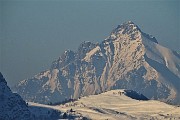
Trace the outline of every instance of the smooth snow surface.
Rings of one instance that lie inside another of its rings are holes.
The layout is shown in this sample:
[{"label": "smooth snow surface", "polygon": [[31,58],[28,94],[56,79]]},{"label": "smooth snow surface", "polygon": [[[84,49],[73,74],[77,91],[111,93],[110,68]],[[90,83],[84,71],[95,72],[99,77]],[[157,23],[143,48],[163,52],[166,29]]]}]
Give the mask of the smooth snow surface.
[{"label": "smooth snow surface", "polygon": [[124,90],[113,90],[97,95],[92,95],[84,97],[74,102],[64,104],[64,105],[51,106],[32,103],[29,103],[33,106],[39,106],[51,108],[65,112],[70,110],[71,109],[71,107],[74,112],[74,114],[79,114],[87,118],[95,120],[107,120],[105,119],[112,120],[145,120],[143,119],[150,120],[170,120],[170,119],[174,120],[179,120],[180,118],[180,107],[176,106],[169,105],[162,102],[156,101],[154,100],[142,101],[131,99],[131,98],[124,95]]}]

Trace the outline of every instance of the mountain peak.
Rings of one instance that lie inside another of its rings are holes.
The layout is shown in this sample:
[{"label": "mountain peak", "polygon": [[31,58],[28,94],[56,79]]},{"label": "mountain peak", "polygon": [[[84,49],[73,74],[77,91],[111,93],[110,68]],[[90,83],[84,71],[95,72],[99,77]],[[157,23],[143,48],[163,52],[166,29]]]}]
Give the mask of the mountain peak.
[{"label": "mountain peak", "polygon": [[[107,90],[116,89],[129,89],[134,90],[140,92],[146,96],[150,99],[170,100],[174,103],[180,103],[180,89],[178,86],[180,83],[179,65],[180,61],[179,57],[170,50],[158,44],[155,44],[156,40],[154,37],[142,32],[137,25],[135,25],[132,21],[128,21],[118,26],[111,34],[108,38],[103,41],[98,45],[90,42],[83,42],[79,47],[77,51],[70,54],[62,54],[59,59],[52,63],[52,67],[38,77],[33,78],[35,79],[29,79],[25,80],[24,84],[20,84],[15,87],[16,91],[24,97],[24,99],[41,103],[45,103],[54,102],[60,101],[61,102],[66,99],[76,99],[81,96],[86,96],[92,94],[97,94],[103,92]],[[32,89],[31,90],[32,86],[36,86],[36,89]],[[67,51],[64,53],[71,53]],[[166,84],[170,82],[170,85]]]},{"label": "mountain peak", "polygon": [[117,25],[119,26],[115,29],[118,31],[122,31],[122,34],[129,34],[133,33],[137,31],[137,32],[141,32],[140,28],[133,22],[132,21],[128,21],[120,25]]},{"label": "mountain peak", "polygon": [[121,36],[125,36],[123,35],[128,36],[129,36],[130,40],[144,39],[142,37],[146,38],[151,41],[155,43],[159,43],[158,42],[154,36],[147,34],[141,31],[141,30],[135,23],[131,21],[126,21],[128,22],[124,22],[123,24],[117,26],[111,33],[110,37],[108,37],[109,40],[109,38],[113,40],[119,38]]},{"label": "mountain peak", "polygon": [[126,22],[129,24],[134,24],[134,22],[130,21]]},{"label": "mountain peak", "polygon": [[134,22],[130,21],[126,21],[128,22],[124,22],[123,24],[120,25],[132,25],[137,26]]},{"label": "mountain peak", "polygon": [[119,25],[111,32],[110,37],[107,38],[110,38],[112,40],[119,38],[121,38],[121,36],[129,36],[130,40],[135,40],[141,37],[141,33],[142,33],[139,27],[135,24],[133,23],[135,22],[129,21],[128,21],[124,23],[120,25]]}]

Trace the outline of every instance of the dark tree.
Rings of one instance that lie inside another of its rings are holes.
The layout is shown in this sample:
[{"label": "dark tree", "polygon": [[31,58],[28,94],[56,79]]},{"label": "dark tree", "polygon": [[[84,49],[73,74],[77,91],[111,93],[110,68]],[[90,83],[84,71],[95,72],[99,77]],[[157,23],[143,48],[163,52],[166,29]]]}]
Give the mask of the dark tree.
[{"label": "dark tree", "polygon": [[66,111],[63,115],[63,119],[66,119],[67,118],[67,114]]}]

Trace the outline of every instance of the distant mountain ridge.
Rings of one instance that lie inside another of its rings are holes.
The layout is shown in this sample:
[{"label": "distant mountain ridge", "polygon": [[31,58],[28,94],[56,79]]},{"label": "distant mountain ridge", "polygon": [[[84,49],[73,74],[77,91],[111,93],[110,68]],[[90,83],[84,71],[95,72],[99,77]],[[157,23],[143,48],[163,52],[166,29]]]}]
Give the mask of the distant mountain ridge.
[{"label": "distant mountain ridge", "polygon": [[120,25],[112,31],[110,35],[105,40],[100,43],[95,44],[90,42],[83,42],[79,47],[77,51],[67,50],[56,60],[52,63],[51,68],[40,73],[29,79],[26,79],[22,81],[15,87],[15,91],[28,101],[48,104],[50,102],[54,103],[66,100],[72,98],[76,99],[81,96],[101,93],[108,90],[115,89],[130,89],[139,92],[143,94],[150,99],[156,99],[168,102],[175,104],[180,104],[180,58],[178,53],[162,46],[158,44],[156,38],[152,36],[141,31],[140,28],[131,21],[129,21]]}]

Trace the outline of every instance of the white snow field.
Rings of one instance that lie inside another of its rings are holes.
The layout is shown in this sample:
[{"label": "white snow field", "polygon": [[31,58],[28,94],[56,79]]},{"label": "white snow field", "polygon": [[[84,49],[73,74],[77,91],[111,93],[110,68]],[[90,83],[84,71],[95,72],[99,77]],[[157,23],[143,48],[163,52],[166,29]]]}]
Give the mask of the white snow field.
[{"label": "white snow field", "polygon": [[[96,95],[92,95],[84,97],[81,98],[76,101],[64,104],[54,106],[44,105],[30,102],[30,106],[38,106],[50,108],[58,110],[72,114],[78,114],[79,116],[83,116],[90,119],[97,120],[149,120],[180,120],[180,107],[178,106],[169,105],[160,101],[150,100],[142,101],[144,100],[136,100],[129,97],[125,95],[125,91],[121,89],[122,90],[113,90],[103,93]],[[70,109],[72,109],[71,111],[70,113]]]}]

